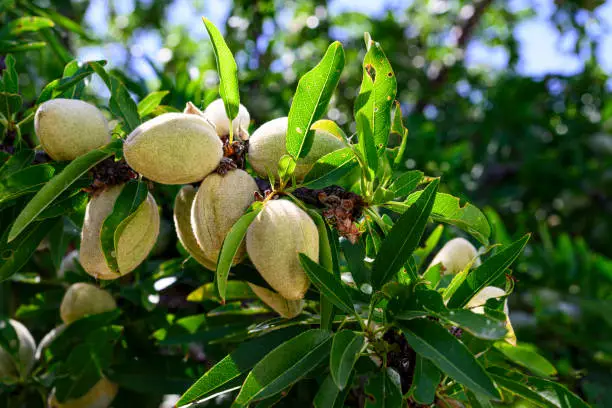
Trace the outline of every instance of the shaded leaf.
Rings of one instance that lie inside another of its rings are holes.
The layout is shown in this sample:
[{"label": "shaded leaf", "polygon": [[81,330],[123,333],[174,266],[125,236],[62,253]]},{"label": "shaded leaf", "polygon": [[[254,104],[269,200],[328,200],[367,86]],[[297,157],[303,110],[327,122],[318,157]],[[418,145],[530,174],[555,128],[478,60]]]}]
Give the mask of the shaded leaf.
[{"label": "shaded leaf", "polygon": [[311,281],[319,290],[325,296],[336,306],[345,312],[350,314],[354,313],[353,303],[349,294],[338,277],[309,258],[306,254],[300,253],[299,256],[301,265]]},{"label": "shaded leaf", "polygon": [[538,376],[549,377],[556,375],[558,370],[545,358],[538,353],[533,348],[523,345],[513,346],[506,342],[495,342],[494,347],[503,354],[506,358],[515,363],[526,368]]},{"label": "shaded leaf", "polygon": [[360,352],[365,342],[365,338],[362,333],[361,335],[349,330],[344,330],[334,334],[330,356],[330,372],[336,386],[341,390],[347,386],[353,370],[354,365],[359,357]]},{"label": "shaded leaf", "polygon": [[441,373],[435,365],[429,360],[417,354],[415,362],[414,375],[410,392],[414,400],[420,404],[428,405],[434,402],[436,390],[441,380]]}]

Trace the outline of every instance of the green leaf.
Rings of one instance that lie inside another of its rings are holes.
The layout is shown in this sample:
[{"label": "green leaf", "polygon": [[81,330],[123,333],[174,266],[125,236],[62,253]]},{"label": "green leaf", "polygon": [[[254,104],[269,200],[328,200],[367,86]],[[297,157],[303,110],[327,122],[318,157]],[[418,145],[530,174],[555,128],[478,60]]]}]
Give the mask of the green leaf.
[{"label": "green leaf", "polygon": [[5,68],[3,72],[0,85],[1,85],[0,90],[8,93],[17,94],[19,93],[19,83],[18,74],[16,68],[16,60],[12,55],[8,55],[5,59]]},{"label": "green leaf", "polygon": [[358,163],[353,151],[350,147],[346,147],[327,154],[321,157],[312,167],[305,177],[303,184],[313,189],[319,189],[337,183],[343,177],[357,167]]},{"label": "green leaf", "polygon": [[55,395],[58,401],[63,403],[71,399],[75,399],[83,396],[101,379],[101,373],[92,354],[88,344],[78,344],[71,351],[67,359],[59,364],[58,377],[54,383],[55,387]]},{"label": "green leaf", "polygon": [[[461,206],[460,199],[451,195],[443,193],[437,193],[431,215],[434,220],[440,222],[456,226],[471,234],[480,242],[485,245],[488,245],[488,241],[491,231],[488,221],[484,214],[475,206],[469,203]],[[408,196],[404,203],[395,203],[391,204],[390,208],[395,211],[403,212],[406,207],[412,205],[420,196],[423,192],[416,192]]]},{"label": "green leaf", "polygon": [[188,389],[181,397],[176,406],[182,406],[206,397],[216,392],[231,381],[236,379],[249,370],[272,350],[279,346],[284,342],[292,338],[305,329],[298,327],[290,327],[274,331],[268,334],[243,343],[209,370]]},{"label": "green leaf", "polygon": [[418,404],[429,405],[434,402],[436,390],[441,380],[441,374],[437,367],[429,360],[417,354],[415,362],[414,375],[412,384],[409,393]]},{"label": "green leaf", "polygon": [[306,156],[312,145],[315,131],[310,128],[326,111],[330,100],[340,78],[341,73],[344,67],[344,51],[340,42],[336,41],[329,46],[321,61],[300,79],[292,102],[288,117],[288,127],[286,141],[286,151],[296,159]]},{"label": "green leaf", "polygon": [[105,219],[101,227],[100,234],[100,243],[103,254],[109,269],[119,275],[119,268],[117,258],[119,237],[137,210],[147,198],[148,190],[144,182],[137,180],[130,180],[125,184],[115,202],[112,210]]},{"label": "green leaf", "polygon": [[423,172],[417,170],[413,170],[405,173],[396,179],[394,181],[388,188],[395,194],[395,197],[402,197],[407,195],[415,189],[419,184],[423,178]]},{"label": "green leaf", "polygon": [[[227,283],[226,294],[226,301],[250,299],[256,298],[256,296],[246,282],[233,280],[229,280]],[[202,302],[209,300],[220,302],[221,300],[218,296],[217,290],[215,287],[214,283],[207,283],[194,290],[187,296],[187,300],[191,302]]]},{"label": "green leaf", "polygon": [[249,226],[264,207],[263,206],[253,204],[249,210],[236,221],[224,239],[217,261],[217,266],[215,276],[215,283],[220,297],[224,302],[227,289],[227,284],[229,272],[236,254],[243,240]]},{"label": "green leaf", "polygon": [[31,163],[35,156],[35,151],[28,149],[24,149],[17,152],[13,155],[9,157],[6,161],[0,168],[0,180],[9,176],[13,173],[19,171]]},{"label": "green leaf", "polygon": [[157,91],[150,93],[138,103],[137,108],[138,106],[138,115],[142,118],[148,115],[154,111],[161,103],[161,102],[166,95],[169,94],[169,91]]},{"label": "green leaf", "polygon": [[0,31],[0,38],[8,38],[18,36],[26,32],[35,32],[46,28],[50,28],[54,26],[54,24],[52,20],[42,17],[30,16],[18,18],[7,23]]},{"label": "green leaf", "polygon": [[371,284],[371,271],[365,262],[365,248],[363,240],[359,240],[354,244],[347,240],[342,240],[340,244],[346,260],[348,268],[356,284],[360,287],[364,284]]},{"label": "green leaf", "polygon": [[15,172],[5,178],[0,179],[0,203],[12,200],[18,197],[38,190],[40,186],[44,184],[51,179],[55,172],[55,168],[49,164],[39,164],[41,165],[30,166]]},{"label": "green leaf", "polygon": [[506,342],[502,341],[499,341],[494,344],[495,349],[499,351],[507,358],[511,361],[521,366],[526,368],[536,375],[544,377],[550,377],[557,374],[556,368],[545,358],[536,352],[533,348],[522,345],[513,346]]},{"label": "green leaf", "polygon": [[[204,23],[211,40],[216,59],[218,72],[220,80],[219,92],[224,104],[227,115],[230,121],[237,117],[240,103],[237,67],[235,60],[231,51],[227,45],[223,37],[219,31],[209,19],[203,18]],[[230,132],[233,132],[233,126],[230,126]]]},{"label": "green leaf", "polygon": [[330,356],[330,372],[336,386],[341,390],[348,386],[348,381],[351,376],[354,366],[360,354],[362,348],[365,343],[365,338],[362,333],[361,335],[349,330],[344,330],[334,334]]},{"label": "green leaf", "polygon": [[409,343],[417,353],[428,359],[442,371],[458,382],[466,386],[471,390],[495,399],[499,399],[500,395],[489,376],[467,347],[445,329],[435,322],[425,319],[416,319],[406,323],[400,321],[397,325],[401,328]]},{"label": "green leaf", "polygon": [[284,183],[290,180],[295,170],[297,164],[293,157],[289,155],[285,154],[280,159],[278,163],[278,173],[280,181]]},{"label": "green leaf", "polygon": [[[328,232],[328,228],[325,222],[319,213],[314,210],[307,210],[310,216],[316,224],[319,236],[319,262],[322,267],[329,271],[339,271],[339,266],[335,264],[334,257],[332,253],[332,246]],[[335,312],[333,303],[321,292],[320,301],[321,329],[331,330]],[[335,276],[339,277],[339,273]]]},{"label": "green leaf", "polygon": [[62,79],[55,80],[46,85],[39,96],[36,104],[39,104],[56,97],[71,87],[81,83],[85,79],[90,76],[95,72],[92,64],[96,64],[102,67],[107,63],[103,60],[98,61],[86,62],[75,70],[67,70],[68,67],[76,62],[75,60],[66,65]]},{"label": "green leaf", "polygon": [[14,115],[21,109],[22,105],[22,99],[20,95],[15,93],[0,92],[0,114],[9,120],[13,119]]},{"label": "green leaf", "polygon": [[279,346],[257,363],[247,377],[238,396],[234,402],[234,406],[243,407],[254,399],[262,399],[276,394],[292,384],[298,381],[319,365],[323,360],[327,358],[331,347],[331,334],[326,330],[312,329],[297,336]]},{"label": "green leaf", "polygon": [[423,233],[433,205],[435,193],[437,191],[439,180],[435,180],[427,186],[420,198],[399,218],[383,242],[373,265],[373,287],[380,288],[404,265],[418,245]]},{"label": "green leaf", "polygon": [[403,167],[403,159],[405,151],[407,146],[408,136],[408,129],[406,129],[403,123],[402,113],[401,108],[399,101],[395,101],[396,106],[391,127],[391,132],[398,134],[401,138],[401,142],[396,155],[394,159],[393,166],[394,171]]},{"label": "green leaf", "polygon": [[468,303],[470,299],[487,286],[489,286],[505,273],[506,270],[522,252],[531,235],[527,234],[491,257],[470,273],[466,279],[451,298],[448,303],[449,308],[462,308]]},{"label": "green leaf", "polygon": [[365,403],[365,408],[396,408],[402,406],[402,395],[400,387],[397,381],[392,378],[391,375],[398,376],[392,369],[387,369],[386,371],[380,372],[368,379],[368,383],[365,388],[365,393],[367,397]]},{"label": "green leaf", "polygon": [[4,41],[0,40],[0,54],[23,52],[27,51],[38,50],[46,47],[47,43],[43,41]]},{"label": "green leaf", "polygon": [[494,373],[490,372],[490,375],[497,385],[515,395],[534,403],[538,406],[549,407],[556,407],[558,406],[549,401],[537,392],[527,386],[527,384],[514,380],[507,376],[498,375]]},{"label": "green leaf", "polygon": [[23,6],[32,12],[37,14],[42,17],[45,17],[51,20],[57,25],[75,33],[86,39],[92,40],[87,34],[85,30],[76,22],[66,17],[59,13],[48,8],[44,9],[28,3],[22,3]]},{"label": "green leaf", "polygon": [[561,408],[589,408],[589,405],[580,398],[567,389],[565,386],[555,382],[537,378],[531,377],[529,379],[529,385],[533,386],[540,394],[555,406]]},{"label": "green leaf", "polygon": [[496,340],[501,339],[507,334],[507,330],[505,326],[505,321],[499,321],[480,314],[477,314],[469,310],[463,309],[455,309],[436,314],[436,316],[450,323],[460,327],[476,337],[485,340]]},{"label": "green leaf", "polygon": [[[314,408],[344,408],[344,403],[348,394],[350,391],[350,387],[347,387],[343,390],[339,390],[333,380],[332,376],[328,375],[321,385],[313,401]],[[352,383],[352,376],[348,383]]]},{"label": "green leaf", "polygon": [[351,314],[355,313],[352,300],[348,292],[343,285],[340,279],[331,272],[327,270],[309,258],[306,254],[300,253],[299,256],[301,265],[311,281],[319,290],[323,294],[336,306],[345,312]]},{"label": "green leaf", "polygon": [[347,137],[345,133],[334,121],[327,119],[320,119],[311,125],[311,130],[321,130],[331,134],[340,140],[347,142]]},{"label": "green leaf", "polygon": [[41,188],[25,207],[18,216],[10,230],[8,240],[10,242],[14,240],[29,224],[63,192],[67,190],[71,185],[91,168],[103,160],[113,155],[122,147],[122,140],[115,140],[107,145],[89,152],[75,159],[66,166],[63,171],[54,177]]}]

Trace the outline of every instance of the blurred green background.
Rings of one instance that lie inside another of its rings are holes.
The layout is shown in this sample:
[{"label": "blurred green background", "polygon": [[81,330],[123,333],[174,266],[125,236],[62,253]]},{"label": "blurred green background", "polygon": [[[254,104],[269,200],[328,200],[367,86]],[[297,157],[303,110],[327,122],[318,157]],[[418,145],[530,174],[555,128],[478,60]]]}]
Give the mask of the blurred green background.
[{"label": "blurred green background", "polygon": [[[200,17],[205,15],[222,28],[239,66],[241,101],[247,107],[256,126],[276,117],[287,115],[297,79],[318,61],[329,41],[342,40],[347,54],[346,68],[327,115],[349,134],[353,134],[352,105],[360,86],[364,31],[368,31],[383,47],[398,77],[398,95],[410,133],[405,165],[442,178],[444,189],[485,209],[495,229],[495,242],[506,243],[531,230],[533,238],[516,268],[516,294],[510,298],[511,318],[520,340],[534,343],[556,364],[562,381],[595,406],[612,407],[612,395],[607,391],[612,381],[612,182],[612,51],[612,4],[597,0],[399,0],[393,1],[351,0],[279,1],[269,0],[171,0],[51,0],[30,2],[5,0],[0,9],[0,24],[25,14],[56,16],[56,27],[34,34],[22,33],[25,41],[45,41],[47,45],[16,55],[26,105],[32,106],[44,84],[62,75],[64,65],[76,55],[79,61],[104,59],[138,99],[157,89],[171,91],[163,103],[181,109],[188,100],[201,107],[218,97],[215,61]],[[87,91],[105,105],[108,94],[97,77],[90,82]],[[0,68],[8,45],[0,43]],[[74,26],[60,16],[78,23]]]}]

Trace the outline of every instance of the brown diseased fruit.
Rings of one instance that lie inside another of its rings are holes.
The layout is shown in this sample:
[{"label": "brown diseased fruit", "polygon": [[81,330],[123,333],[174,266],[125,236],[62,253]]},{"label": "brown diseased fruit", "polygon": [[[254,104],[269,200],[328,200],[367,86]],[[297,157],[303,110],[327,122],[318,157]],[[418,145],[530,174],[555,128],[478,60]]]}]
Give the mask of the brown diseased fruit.
[{"label": "brown diseased fruit", "polygon": [[289,300],[298,300],[303,298],[309,286],[310,282],[299,261],[299,253],[304,253],[314,261],[318,261],[319,249],[319,240],[317,227],[310,217],[294,203],[286,200],[273,200],[268,202],[249,227],[246,236],[246,244],[248,255],[259,272],[272,288],[285,298]]},{"label": "brown diseased fruit", "polygon": [[222,143],[211,124],[206,120],[198,115],[179,113],[167,113],[156,117],[142,124],[127,137],[123,148],[126,161],[134,170],[153,181],[164,184],[184,184],[198,182],[214,170],[219,164],[223,156]]},{"label": "brown diseased fruit", "polygon": [[[213,173],[206,177],[201,184],[192,205],[191,218],[192,229],[200,247],[208,259],[212,260],[216,263],[223,241],[233,225],[239,219],[254,200],[255,193],[259,191],[255,181],[246,171],[235,169],[224,175]],[[244,256],[246,250],[243,243],[234,257],[234,263],[238,263]]]},{"label": "brown diseased fruit", "polygon": [[75,283],[69,287],[62,300],[60,308],[60,314],[64,323],[69,324],[85,316],[94,314],[103,313],[114,309],[118,306],[110,293],[91,284],[85,283]]},{"label": "brown diseased fruit", "polygon": [[[286,145],[286,137],[288,125],[288,117],[282,117],[265,123],[252,134],[249,140],[248,161],[259,176],[263,178],[267,177],[268,173],[272,174],[278,177],[277,169],[279,161],[283,155],[287,154]],[[297,180],[301,181],[319,158],[331,152],[345,147],[344,142],[335,136],[323,130],[316,130],[313,143],[311,149],[305,157],[298,160],[294,174]]]},{"label": "brown diseased fruit", "polygon": [[87,206],[81,236],[81,242],[79,260],[85,271],[95,278],[106,280],[115,279],[132,271],[145,260],[156,242],[160,226],[160,218],[156,202],[150,193],[134,213],[120,236],[117,246],[117,260],[119,272],[111,271],[106,262],[101,248],[100,233],[102,225],[106,217],[111,213],[116,200],[124,185],[118,185],[110,188],[93,197]]},{"label": "brown diseased fruit", "polygon": [[79,100],[58,98],[50,100],[40,105],[36,112],[34,122],[36,134],[43,148],[48,155],[55,160],[72,160],[79,156],[110,142],[111,137],[106,118],[98,108],[88,103]]},{"label": "brown diseased fruit", "polygon": [[283,317],[289,319],[293,318],[299,315],[303,311],[304,302],[302,299],[298,300],[289,300],[270,290],[250,283],[247,283],[251,289],[264,303]]}]

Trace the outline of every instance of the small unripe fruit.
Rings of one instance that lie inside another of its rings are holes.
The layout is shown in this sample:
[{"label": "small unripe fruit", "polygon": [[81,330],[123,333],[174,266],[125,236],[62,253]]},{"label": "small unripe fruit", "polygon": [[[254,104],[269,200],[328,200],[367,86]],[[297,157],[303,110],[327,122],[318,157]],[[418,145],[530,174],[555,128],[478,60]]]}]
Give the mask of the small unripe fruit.
[{"label": "small unripe fruit", "polygon": [[[216,132],[219,136],[224,137],[228,136],[230,132],[230,121],[225,110],[225,107],[222,99],[217,99],[209,104],[203,112],[204,117],[216,126]],[[237,117],[232,120],[234,140],[240,139],[245,140],[249,139],[248,129],[250,122],[250,115],[247,109],[240,103]]]},{"label": "small unripe fruit", "polygon": [[[480,314],[485,314],[485,305],[489,299],[499,298],[506,296],[506,292],[500,288],[492,286],[487,286],[475,295],[468,303],[465,307],[475,313]],[[516,336],[509,317],[508,301],[505,298],[504,307],[504,312],[507,317],[506,324],[506,328],[508,331],[505,340],[516,347]]]},{"label": "small unripe fruit", "polygon": [[191,225],[191,215],[192,205],[196,195],[196,191],[193,186],[188,185],[182,188],[176,196],[174,204],[174,224],[179,240],[187,252],[198,262],[206,268],[213,271],[216,269],[215,261],[208,259],[202,249],[198,244]]},{"label": "small unripe fruit", "polygon": [[110,293],[91,284],[85,283],[75,283],[69,287],[63,298],[60,308],[60,314],[64,323],[69,324],[85,316],[102,313],[115,309],[117,305],[114,299]]},{"label": "small unripe fruit", "polygon": [[477,250],[470,242],[463,238],[454,238],[446,243],[442,248],[435,256],[428,269],[438,264],[442,264],[442,272],[445,274],[456,274],[462,271],[473,261],[472,266],[477,267],[481,264]]},{"label": "small unripe fruit", "polygon": [[[249,141],[248,158],[249,162],[258,175],[263,178],[267,177],[268,173],[272,174],[278,177],[277,172],[278,163],[282,156],[287,154],[286,145],[286,137],[288,126],[288,117],[282,117],[265,123],[252,134]],[[345,147],[344,142],[335,136],[323,130],[315,130],[313,145],[307,155],[297,161],[296,168],[294,173],[296,180],[301,181],[319,158],[338,149]]]},{"label": "small unripe fruit", "polygon": [[302,312],[304,304],[304,300],[289,300],[270,290],[250,283],[247,283],[251,289],[264,303],[283,317],[289,319],[296,317]]},{"label": "small unripe fruit", "polygon": [[38,345],[35,356],[36,360],[40,360],[43,355],[43,353],[48,346],[56,339],[58,335],[62,333],[65,329],[67,327],[66,324],[60,324],[60,325],[48,332],[42,339]]},{"label": "small unripe fruit", "polygon": [[112,212],[114,204],[124,185],[112,187],[93,197],[87,206],[81,235],[80,262],[86,272],[98,279],[108,280],[115,279],[132,271],[145,260],[156,242],[160,225],[160,218],[156,202],[150,193],[133,214],[122,233],[118,241],[116,255],[119,272],[111,271],[105,260],[100,241],[100,231],[105,218]]},{"label": "small unripe fruit", "polygon": [[186,184],[200,181],[218,166],[223,156],[222,144],[213,127],[208,121],[198,115],[179,113],[167,113],[156,117],[142,124],[127,137],[123,148],[126,161],[134,170],[153,181],[164,184]]},{"label": "small unripe fruit", "polygon": [[80,397],[68,400],[62,403],[58,401],[55,395],[55,389],[52,393],[49,398],[48,404],[49,408],[109,408],[118,391],[118,385],[103,377],[87,392],[87,393]]},{"label": "small unripe fruit", "polygon": [[110,142],[111,138],[106,118],[98,108],[88,103],[79,100],[58,98],[50,100],[40,105],[36,112],[34,121],[35,131],[43,148],[48,155],[55,160],[72,160],[92,150],[102,146]]},{"label": "small unripe fruit", "polygon": [[248,255],[258,271],[271,287],[287,300],[298,300],[303,298],[309,286],[310,282],[299,261],[299,253],[303,253],[318,263],[319,247],[319,240],[317,227],[310,217],[294,203],[286,200],[273,200],[268,202],[249,227],[246,236],[246,244]]},{"label": "small unripe fruit", "polygon": [[[246,172],[236,168],[223,175],[213,173],[206,177],[202,182],[197,193],[192,206],[191,218],[192,228],[197,241],[207,258],[216,262],[224,240],[233,225],[244,213],[254,200],[254,195],[259,189],[254,179]],[[234,263],[238,263],[244,257],[245,247],[243,243],[234,257]]]},{"label": "small unripe fruit", "polygon": [[6,383],[13,382],[25,377],[30,372],[35,360],[36,346],[35,341],[28,329],[20,322],[11,319],[9,322],[15,331],[19,342],[19,348],[17,354],[17,360],[14,359],[9,352],[0,346],[0,383]]}]

